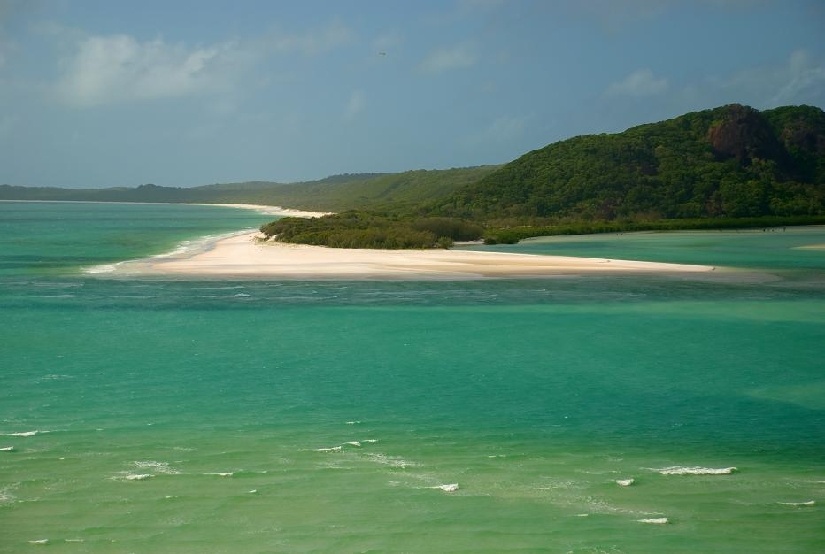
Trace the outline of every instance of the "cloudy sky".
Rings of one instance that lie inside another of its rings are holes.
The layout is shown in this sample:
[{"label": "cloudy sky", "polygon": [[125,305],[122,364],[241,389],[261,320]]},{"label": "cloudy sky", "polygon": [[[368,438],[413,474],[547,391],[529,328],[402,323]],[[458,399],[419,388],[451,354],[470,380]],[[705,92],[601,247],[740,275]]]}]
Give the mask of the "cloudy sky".
[{"label": "cloudy sky", "polygon": [[348,172],[392,172],[504,163],[528,151],[575,135],[621,131],[627,127],[734,102],[765,108],[791,104],[810,104],[825,108],[825,3],[821,0],[439,0],[0,0],[0,184],[77,187],[135,186],[146,182],[176,187],[249,180],[299,181]]}]

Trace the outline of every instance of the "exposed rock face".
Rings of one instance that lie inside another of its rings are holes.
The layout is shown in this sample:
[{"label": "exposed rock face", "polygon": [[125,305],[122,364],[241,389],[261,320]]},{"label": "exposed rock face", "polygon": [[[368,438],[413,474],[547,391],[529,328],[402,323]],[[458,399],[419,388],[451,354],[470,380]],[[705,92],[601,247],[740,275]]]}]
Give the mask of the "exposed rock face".
[{"label": "exposed rock face", "polygon": [[765,118],[755,109],[737,104],[733,104],[726,107],[726,112],[722,121],[711,126],[707,135],[717,159],[724,159],[735,158],[744,165],[749,165],[754,158],[775,158],[781,155],[781,148]]}]

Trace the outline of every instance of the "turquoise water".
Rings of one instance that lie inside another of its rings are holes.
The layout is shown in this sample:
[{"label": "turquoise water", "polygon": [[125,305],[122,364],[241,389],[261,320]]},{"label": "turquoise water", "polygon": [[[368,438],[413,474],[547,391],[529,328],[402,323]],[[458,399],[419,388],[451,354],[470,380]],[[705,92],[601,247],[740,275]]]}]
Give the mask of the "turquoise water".
[{"label": "turquoise water", "polygon": [[[825,271],[825,248],[822,242],[825,231],[824,227],[780,227],[776,228],[749,230],[678,232],[648,232],[577,236],[559,236],[528,239],[516,245],[499,245],[483,248],[495,251],[513,251],[522,253],[634,259],[647,261],[711,265],[755,269],[810,271],[820,273]],[[818,245],[817,249],[805,248]]]},{"label": "turquoise water", "polygon": [[[169,251],[185,240],[258,225],[268,217],[217,207],[0,203],[0,345],[0,449],[0,490],[0,552],[27,551],[46,539],[51,552],[825,552],[825,290],[819,278],[825,251],[797,247],[825,243],[825,229],[801,229],[746,235],[673,233],[580,238],[564,243],[564,255],[608,256],[775,269],[775,281],[705,282],[673,278],[604,277],[448,282],[333,282],[104,279],[83,274],[81,267]],[[510,248],[529,252],[558,246],[532,241]],[[740,262],[727,264],[723,252],[738,252]]]}]

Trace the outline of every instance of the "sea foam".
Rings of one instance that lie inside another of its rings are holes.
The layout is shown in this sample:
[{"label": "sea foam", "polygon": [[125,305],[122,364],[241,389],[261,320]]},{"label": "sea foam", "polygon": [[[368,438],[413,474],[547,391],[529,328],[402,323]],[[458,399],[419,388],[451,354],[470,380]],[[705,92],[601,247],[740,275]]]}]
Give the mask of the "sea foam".
[{"label": "sea foam", "polygon": [[637,521],[642,523],[653,524],[668,524],[669,522],[668,518],[664,517],[660,517],[662,518],[648,518],[638,519]]},{"label": "sea foam", "polygon": [[33,430],[35,431],[18,432],[5,434],[5,436],[28,437],[36,436],[37,435],[41,433],[45,433],[48,431],[43,431]]},{"label": "sea foam", "polygon": [[11,493],[11,489],[18,485],[14,485],[1,489],[0,490],[0,505],[13,503],[15,500],[15,496]]},{"label": "sea foam", "polygon": [[179,471],[169,466],[168,462],[151,461],[136,461],[132,463],[136,468],[153,470],[155,473],[172,475],[181,473]]},{"label": "sea foam", "polygon": [[129,481],[141,481],[148,480],[154,476],[151,474],[141,474],[129,473],[122,476],[122,479]]},{"label": "sea foam", "polygon": [[366,456],[370,461],[395,468],[404,469],[408,467],[414,467],[418,465],[417,463],[398,457],[390,456],[378,453],[371,453]]},{"label": "sea foam", "polygon": [[453,483],[449,484],[444,484],[432,487],[430,488],[441,490],[445,492],[454,492],[459,490],[459,484],[457,483]]},{"label": "sea foam", "polygon": [[736,467],[712,468],[697,466],[693,466],[689,467],[685,466],[669,466],[671,467],[659,468],[651,468],[652,470],[664,475],[725,475],[734,473],[737,469]]}]

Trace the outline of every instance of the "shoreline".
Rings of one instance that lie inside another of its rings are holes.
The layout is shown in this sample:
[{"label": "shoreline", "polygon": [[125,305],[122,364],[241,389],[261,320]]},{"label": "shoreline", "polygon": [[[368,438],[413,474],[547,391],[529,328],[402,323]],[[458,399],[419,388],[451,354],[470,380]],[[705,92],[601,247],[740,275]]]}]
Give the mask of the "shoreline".
[{"label": "shoreline", "polygon": [[86,274],[104,277],[207,278],[299,280],[472,280],[494,278],[534,278],[585,275],[665,275],[697,278],[715,276],[730,272],[712,266],[677,264],[598,258],[587,258],[466,250],[388,250],[342,249],[261,240],[258,231],[246,230],[204,240],[193,248],[185,248],[157,256],[86,268]]},{"label": "shoreline", "polygon": [[308,211],[300,210],[275,206],[255,204],[237,204],[221,203],[215,204],[204,203],[192,205],[225,207],[250,210],[266,215],[274,215],[286,217],[314,218],[332,214],[334,212]]},{"label": "shoreline", "polygon": [[181,205],[212,206],[251,210],[266,215],[275,215],[287,217],[295,217],[312,218],[330,214],[334,212],[306,211],[276,206],[252,204],[208,203],[170,202],[141,202],[119,201],[75,200],[48,200],[26,199],[0,199],[0,202],[25,203],[86,203],[90,204],[149,205]]}]

